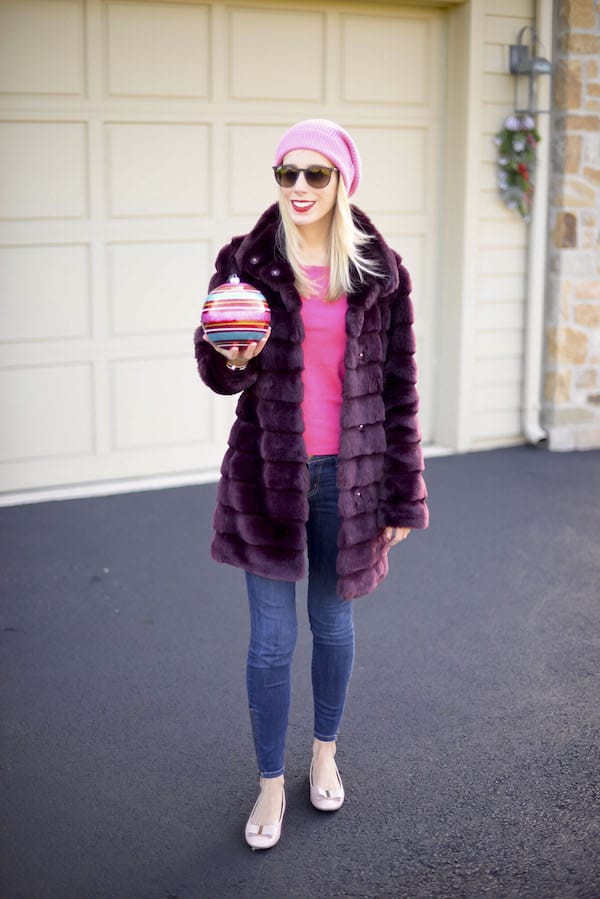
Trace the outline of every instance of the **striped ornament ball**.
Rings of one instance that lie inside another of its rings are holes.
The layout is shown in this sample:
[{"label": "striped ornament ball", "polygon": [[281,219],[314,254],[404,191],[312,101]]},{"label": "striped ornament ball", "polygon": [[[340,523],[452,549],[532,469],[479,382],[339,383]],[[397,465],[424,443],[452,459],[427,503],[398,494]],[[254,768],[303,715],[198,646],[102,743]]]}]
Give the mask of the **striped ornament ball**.
[{"label": "striped ornament ball", "polygon": [[213,289],[206,298],[201,312],[201,323],[204,331],[211,343],[223,349],[230,349],[235,346],[243,350],[251,343],[259,341],[267,332],[271,319],[270,309],[264,296],[259,290],[246,283],[240,281],[237,276],[231,276],[227,282]]}]

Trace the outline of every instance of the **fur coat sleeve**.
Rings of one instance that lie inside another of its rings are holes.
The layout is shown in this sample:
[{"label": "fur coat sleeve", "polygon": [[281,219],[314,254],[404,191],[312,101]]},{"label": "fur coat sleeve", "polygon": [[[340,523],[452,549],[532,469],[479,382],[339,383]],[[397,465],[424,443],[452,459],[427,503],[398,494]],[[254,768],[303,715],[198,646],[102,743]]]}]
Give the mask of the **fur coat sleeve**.
[{"label": "fur coat sleeve", "polygon": [[425,528],[428,524],[427,492],[422,474],[424,468],[418,414],[417,371],[415,357],[414,317],[409,273],[395,253],[395,260],[398,271],[398,288],[390,298],[389,311],[389,325],[385,337],[383,395],[385,414],[386,451],[384,456],[383,475],[380,485],[377,519],[380,527],[394,526],[416,528]]}]

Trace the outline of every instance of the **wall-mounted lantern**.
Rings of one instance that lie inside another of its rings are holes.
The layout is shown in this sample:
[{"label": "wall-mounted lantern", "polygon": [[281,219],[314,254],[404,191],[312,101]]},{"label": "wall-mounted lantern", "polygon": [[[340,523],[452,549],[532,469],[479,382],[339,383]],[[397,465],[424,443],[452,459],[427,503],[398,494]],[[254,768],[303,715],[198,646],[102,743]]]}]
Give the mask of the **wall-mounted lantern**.
[{"label": "wall-mounted lantern", "polygon": [[[548,113],[551,109],[537,109],[537,81],[538,77],[552,74],[552,66],[549,60],[536,54],[536,49],[540,42],[534,27],[526,26],[520,30],[518,37],[518,43],[510,46],[510,73],[515,76],[514,87],[514,110],[517,115],[528,114],[534,116],[541,113]],[[523,87],[525,88],[526,98],[526,106],[520,99],[524,92]],[[525,43],[526,33],[530,32],[530,44]]]}]

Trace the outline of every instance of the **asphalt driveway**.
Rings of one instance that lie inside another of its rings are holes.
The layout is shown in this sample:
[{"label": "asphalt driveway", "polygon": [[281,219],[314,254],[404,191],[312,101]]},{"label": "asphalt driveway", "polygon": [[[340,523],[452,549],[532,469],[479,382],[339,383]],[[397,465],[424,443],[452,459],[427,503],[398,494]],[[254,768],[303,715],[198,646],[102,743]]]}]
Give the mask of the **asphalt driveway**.
[{"label": "asphalt driveway", "polygon": [[247,614],[240,571],[211,562],[208,549],[215,488],[211,485],[0,509],[2,599],[0,607],[0,899],[190,899],[348,897],[354,899],[456,897],[596,897],[600,897],[600,452],[561,454],[521,447],[431,460],[427,469],[432,525],[393,551],[391,577],[373,596],[356,601],[357,657],[338,755],[348,799],[338,814],[322,815],[309,806],[307,780],[311,741],[310,646],[305,613],[294,666],[293,704],[287,756],[288,809],[281,843],[269,853],[251,853],[241,833],[256,792],[256,775],[244,690]]}]

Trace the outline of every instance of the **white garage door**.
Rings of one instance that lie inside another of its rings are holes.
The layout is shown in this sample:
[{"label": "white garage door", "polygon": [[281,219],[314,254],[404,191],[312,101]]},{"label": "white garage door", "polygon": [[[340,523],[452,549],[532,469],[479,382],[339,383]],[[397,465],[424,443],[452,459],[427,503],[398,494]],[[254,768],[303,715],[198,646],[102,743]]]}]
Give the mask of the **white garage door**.
[{"label": "white garage door", "polygon": [[196,378],[190,342],[217,249],[233,234],[245,232],[276,193],[270,169],[272,150],[283,129],[300,118],[317,115],[337,119],[354,133],[363,156],[365,180],[356,199],[405,258],[414,278],[425,439],[431,438],[434,365],[434,315],[443,14],[391,6],[290,3],[163,2],[80,0],[0,0],[0,273],[1,399],[0,491],[214,469],[221,460],[232,404],[207,392]]}]

